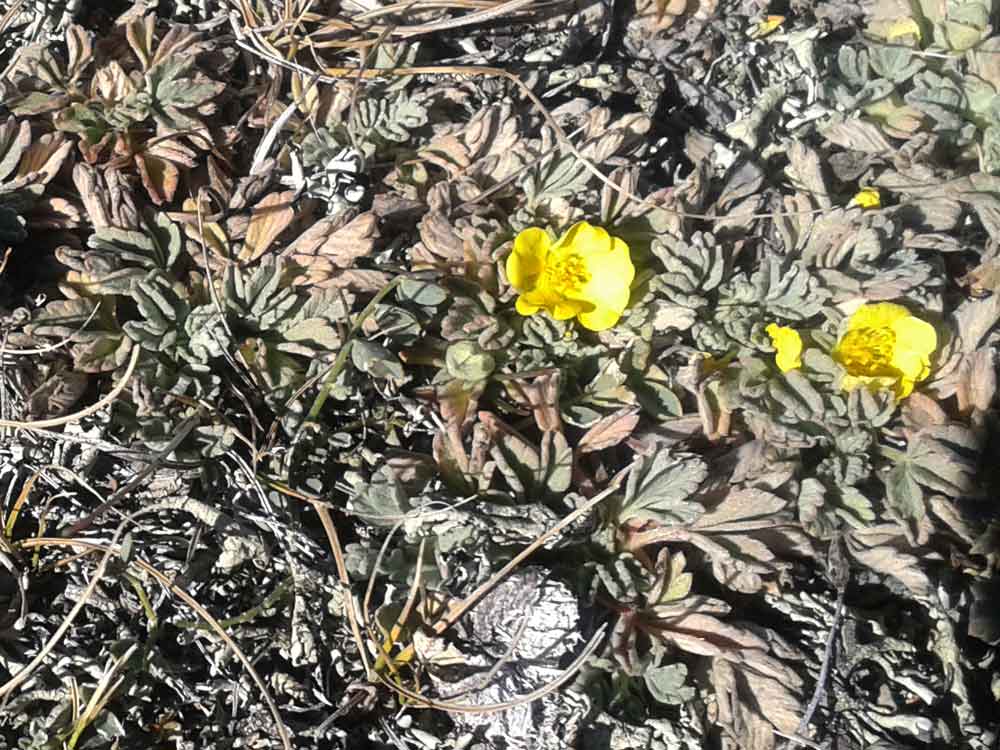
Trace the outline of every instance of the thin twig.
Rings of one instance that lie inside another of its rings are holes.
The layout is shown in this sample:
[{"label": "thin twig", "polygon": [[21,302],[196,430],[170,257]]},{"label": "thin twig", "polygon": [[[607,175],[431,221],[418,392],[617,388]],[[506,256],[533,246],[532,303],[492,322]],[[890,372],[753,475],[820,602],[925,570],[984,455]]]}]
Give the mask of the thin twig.
[{"label": "thin twig", "polygon": [[[292,750],[290,739],[277,707],[265,683],[249,659],[216,619],[188,593],[173,583],[169,577],[150,564],[138,558],[132,558],[128,563],[138,567],[153,577],[166,589],[180,599],[199,615],[226,644],[248,672],[260,691],[274,719],[277,733],[284,750]],[[18,546],[26,549],[43,548],[47,546],[82,547],[92,552],[104,552],[99,570],[103,574],[103,568],[112,554],[121,553],[116,547],[116,539],[108,545],[82,540],[41,537],[21,541]],[[89,586],[82,598],[76,603],[81,609],[93,587]],[[95,586],[100,577],[96,573],[91,583]],[[0,690],[0,699],[4,694],[5,684]],[[153,507],[141,512],[152,512]],[[123,523],[119,529],[125,528]]]},{"label": "thin twig", "polygon": [[60,426],[72,423],[95,413],[114,401],[124,389],[132,376],[139,357],[141,348],[136,343],[132,350],[132,355],[125,372],[121,378],[107,395],[92,405],[82,410],[62,417],[26,422],[0,419],[0,427],[7,427],[30,430]]},{"label": "thin twig", "polygon": [[335,83],[349,76],[368,79],[390,76],[447,75],[498,77],[511,81],[537,109],[562,146],[580,161],[586,170],[608,187],[629,201],[679,217],[714,222],[731,221],[737,219],[749,220],[801,216],[812,216],[828,212],[826,208],[790,212],[786,211],[719,215],[687,212],[665,206],[641,197],[609,179],[570,139],[535,93],[516,75],[504,69],[482,66],[412,66],[387,69],[368,69],[344,66],[324,68],[321,73],[284,58],[273,45],[261,39],[253,27],[237,27],[235,17],[231,17],[237,45],[247,51],[260,56],[275,64],[327,83]]}]

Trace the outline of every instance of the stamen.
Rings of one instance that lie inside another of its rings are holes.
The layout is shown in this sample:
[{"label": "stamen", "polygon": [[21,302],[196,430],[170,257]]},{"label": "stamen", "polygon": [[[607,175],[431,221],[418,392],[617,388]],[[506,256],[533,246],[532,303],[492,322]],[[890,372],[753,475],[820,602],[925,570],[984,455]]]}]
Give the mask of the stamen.
[{"label": "stamen", "polygon": [[560,291],[577,291],[590,281],[591,277],[582,258],[575,254],[570,254],[556,262],[548,264],[545,269],[546,281],[553,288]]},{"label": "stamen", "polygon": [[840,357],[845,368],[854,375],[876,376],[883,375],[892,370],[891,364],[893,351],[895,344],[895,335],[891,330],[883,328],[862,328],[850,331],[845,334],[839,347]]}]

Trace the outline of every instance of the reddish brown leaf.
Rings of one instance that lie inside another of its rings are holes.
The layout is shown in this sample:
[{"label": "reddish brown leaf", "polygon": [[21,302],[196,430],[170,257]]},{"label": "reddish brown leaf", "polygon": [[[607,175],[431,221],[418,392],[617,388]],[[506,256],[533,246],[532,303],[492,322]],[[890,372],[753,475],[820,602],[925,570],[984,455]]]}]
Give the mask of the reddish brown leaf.
[{"label": "reddish brown leaf", "polygon": [[135,160],[138,167],[143,184],[152,201],[157,205],[162,205],[172,200],[178,185],[179,177],[179,169],[171,162],[148,153],[135,155]]},{"label": "reddish brown leaf", "polygon": [[294,196],[294,191],[285,191],[280,193],[272,193],[264,197],[253,209],[243,249],[240,253],[240,260],[247,261],[255,260],[264,255],[275,240],[294,218],[291,202]]},{"label": "reddish brown leaf", "polygon": [[580,440],[577,446],[577,451],[581,454],[598,451],[617,445],[630,436],[640,420],[637,410],[630,408],[624,408],[597,421]]}]

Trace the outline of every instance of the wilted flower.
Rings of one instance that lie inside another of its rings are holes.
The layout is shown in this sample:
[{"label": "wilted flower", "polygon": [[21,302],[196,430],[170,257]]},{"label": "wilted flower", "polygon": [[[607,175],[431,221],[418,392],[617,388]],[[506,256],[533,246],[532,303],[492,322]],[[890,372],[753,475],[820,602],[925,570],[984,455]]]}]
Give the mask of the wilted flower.
[{"label": "wilted flower", "polygon": [[861,384],[873,390],[892,388],[899,400],[911,393],[916,382],[926,379],[930,373],[930,357],[937,347],[937,333],[932,325],[914,316],[902,305],[884,302],[864,305],[850,317],[846,330],[832,352],[832,357],[847,371],[841,383],[844,390],[851,390]]},{"label": "wilted flower", "polygon": [[520,232],[515,239],[513,250],[506,262],[506,272],[511,285],[520,293],[515,307],[520,314],[529,316],[543,309],[558,321],[576,317],[584,327],[596,331],[606,330],[616,324],[629,301],[630,289],[635,273],[626,243],[622,240],[611,236],[603,228],[595,227],[584,221],[577,223],[553,244],[544,230],[533,227]]},{"label": "wilted flower", "polygon": [[851,204],[866,209],[877,208],[881,207],[881,197],[878,189],[873,187],[863,187],[852,199]]},{"label": "wilted flower", "polygon": [[771,323],[764,329],[770,337],[776,352],[775,360],[778,367],[782,372],[787,372],[802,366],[801,355],[803,348],[803,344],[800,334],[792,328]]}]

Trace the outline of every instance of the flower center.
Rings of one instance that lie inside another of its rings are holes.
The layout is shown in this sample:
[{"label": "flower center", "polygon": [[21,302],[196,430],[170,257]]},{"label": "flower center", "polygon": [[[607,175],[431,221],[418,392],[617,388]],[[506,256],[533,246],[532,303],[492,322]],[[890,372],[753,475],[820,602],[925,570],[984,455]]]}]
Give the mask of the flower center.
[{"label": "flower center", "polygon": [[576,254],[570,254],[552,263],[547,264],[544,271],[546,285],[561,292],[570,291],[578,291],[592,279],[582,258]]},{"label": "flower center", "polygon": [[858,376],[877,376],[892,375],[895,371],[891,364],[896,338],[892,330],[884,328],[861,328],[846,332],[838,348],[840,362],[850,374]]}]

